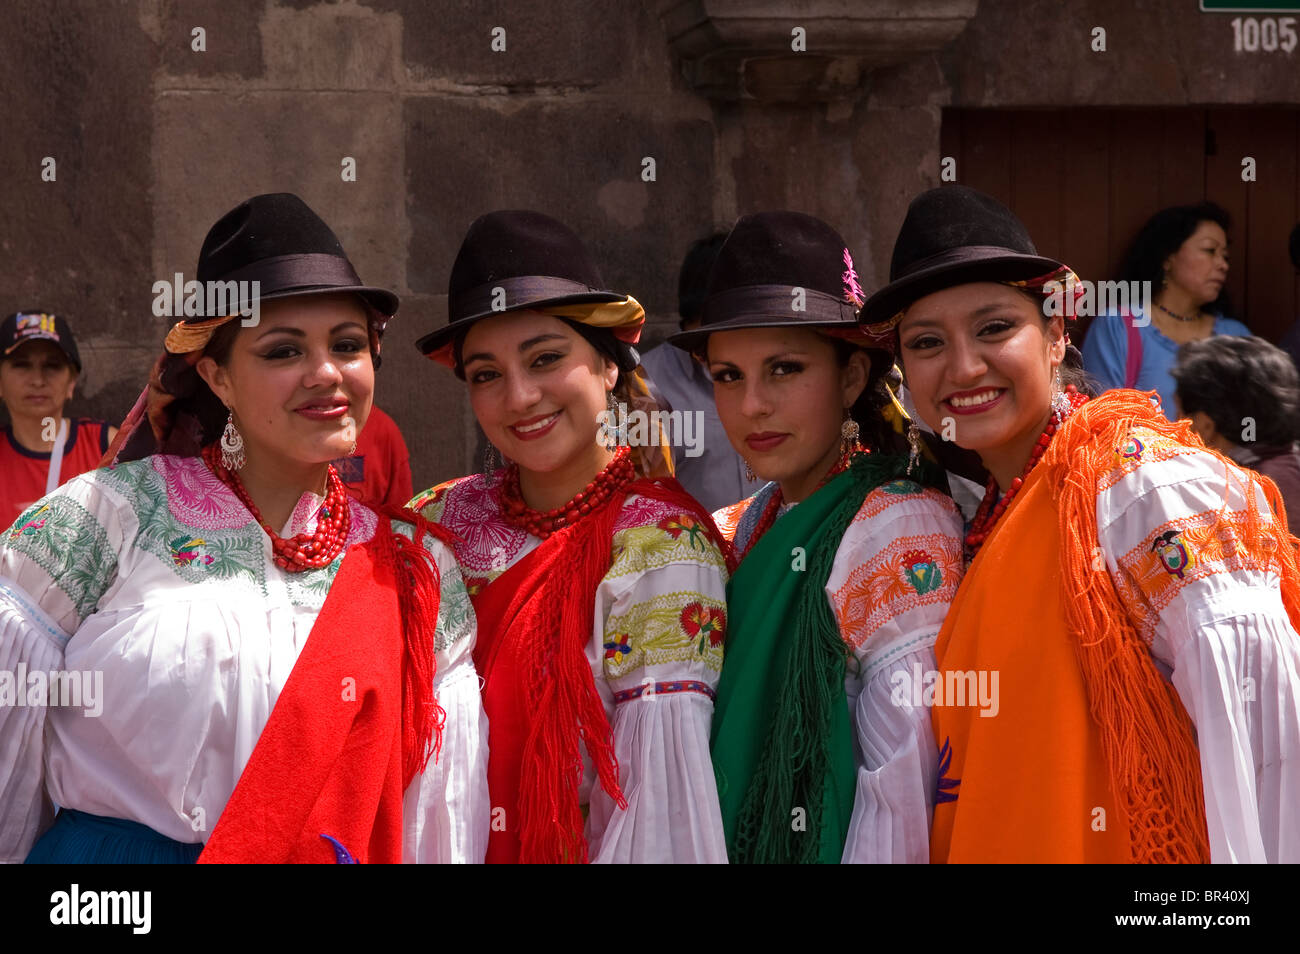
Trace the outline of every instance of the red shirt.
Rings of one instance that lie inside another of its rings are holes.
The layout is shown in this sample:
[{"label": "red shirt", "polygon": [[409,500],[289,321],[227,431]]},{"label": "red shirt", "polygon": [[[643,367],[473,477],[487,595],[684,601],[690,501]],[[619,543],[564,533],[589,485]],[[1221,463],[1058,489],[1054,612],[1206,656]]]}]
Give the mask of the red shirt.
[{"label": "red shirt", "polygon": [[349,493],[361,501],[403,506],[411,499],[413,492],[408,450],[394,420],[376,406],[372,406],[367,422],[357,439],[357,449],[353,456],[336,460],[333,463]]},{"label": "red shirt", "polygon": [[[6,427],[0,441],[0,526],[9,527],[23,511],[45,496],[51,453],[33,451],[19,444],[15,438],[11,427]],[[59,476],[60,485],[83,473],[96,469],[109,444],[110,425],[102,421],[68,418],[69,429]]]}]

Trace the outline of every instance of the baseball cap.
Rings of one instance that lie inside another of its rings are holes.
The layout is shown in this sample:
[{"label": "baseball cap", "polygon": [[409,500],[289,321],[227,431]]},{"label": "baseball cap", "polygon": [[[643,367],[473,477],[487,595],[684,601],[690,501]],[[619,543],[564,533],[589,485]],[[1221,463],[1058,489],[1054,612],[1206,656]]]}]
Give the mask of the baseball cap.
[{"label": "baseball cap", "polygon": [[28,341],[47,340],[57,345],[78,372],[82,369],[79,353],[69,326],[65,319],[60,316],[45,312],[28,311],[11,314],[0,324],[0,354],[6,357]]}]

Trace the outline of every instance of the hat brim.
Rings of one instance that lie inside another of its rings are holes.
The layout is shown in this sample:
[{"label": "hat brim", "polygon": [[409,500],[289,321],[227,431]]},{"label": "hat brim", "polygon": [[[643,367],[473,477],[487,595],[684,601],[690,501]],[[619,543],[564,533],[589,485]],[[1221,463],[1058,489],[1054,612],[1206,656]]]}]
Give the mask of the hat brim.
[{"label": "hat brim", "polygon": [[959,285],[983,282],[1021,281],[1045,275],[1063,267],[1061,262],[1046,257],[1009,251],[980,251],[942,261],[908,274],[888,284],[869,298],[861,310],[859,320],[864,325],[875,325],[887,321],[919,299],[935,292]]},{"label": "hat brim", "polygon": [[444,346],[458,334],[480,320],[521,311],[571,305],[620,302],[627,300],[627,295],[613,292],[602,291],[549,297],[519,302],[501,310],[489,309],[461,317],[417,340],[416,346],[423,354],[428,355]]},{"label": "hat brim", "polygon": [[[805,320],[792,320],[787,313],[782,315],[747,315],[730,318],[723,321],[674,334],[665,339],[667,343],[689,352],[697,352],[711,334],[720,332],[740,330],[783,327],[802,328],[810,330],[833,329],[852,330],[860,326],[858,321],[831,321],[817,322]],[[865,340],[862,347],[870,347]]]}]

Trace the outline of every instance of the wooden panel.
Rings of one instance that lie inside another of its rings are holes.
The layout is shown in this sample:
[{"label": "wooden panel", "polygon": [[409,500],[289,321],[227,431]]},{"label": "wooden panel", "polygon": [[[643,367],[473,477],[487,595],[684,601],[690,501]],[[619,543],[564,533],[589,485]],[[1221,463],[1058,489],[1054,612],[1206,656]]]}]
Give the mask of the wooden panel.
[{"label": "wooden panel", "polygon": [[1109,111],[1081,110],[1068,116],[1070,148],[1065,149],[1065,232],[1062,249],[1063,260],[1083,278],[1100,281],[1109,275],[1110,243],[1109,186],[1113,147],[1110,139],[1111,115]]},{"label": "wooden panel", "polygon": [[[1080,110],[1061,115],[1061,121],[1068,121],[1070,147],[1065,150],[1065,233],[1063,237],[1062,259],[1082,278],[1092,282],[1110,278],[1110,230],[1109,195],[1112,155],[1119,151],[1110,139],[1112,113],[1101,110]],[[1081,347],[1092,319],[1090,315],[1079,318],[1069,332],[1074,343]]]},{"label": "wooden panel", "polygon": [[1012,113],[1008,111],[967,111],[963,121],[962,159],[957,168],[957,181],[990,194],[1005,204],[1010,205],[1012,199],[1011,174]]},{"label": "wooden panel", "polygon": [[1206,198],[1221,205],[1232,216],[1232,227],[1229,233],[1232,260],[1227,280],[1231,303],[1238,317],[1250,324],[1250,317],[1244,311],[1247,256],[1251,254],[1249,243],[1249,231],[1246,227],[1248,210],[1248,185],[1241,180],[1241,159],[1250,153],[1249,121],[1241,108],[1217,109],[1208,110],[1207,128],[1210,134],[1213,151],[1206,156]]},{"label": "wooden panel", "polygon": [[1047,256],[1063,258],[1063,221],[1065,212],[1064,165],[1064,151],[1061,147],[1062,129],[1058,126],[1060,112],[1024,111],[1014,115],[1012,124],[1011,185],[1012,198],[1010,207],[1023,222],[1038,250]]},{"label": "wooden panel", "polygon": [[[1278,109],[1247,110],[1248,154],[1256,159],[1256,181],[1248,186],[1248,221],[1244,222],[1248,252],[1244,266],[1246,287],[1243,311],[1255,333],[1277,342],[1295,318],[1294,275],[1287,248],[1287,239],[1295,220],[1292,212],[1295,202],[1297,159],[1294,148],[1297,113]],[[1233,267],[1240,267],[1239,257],[1234,255]]]},{"label": "wooden panel", "polygon": [[1159,153],[1160,159],[1159,208],[1202,202],[1205,194],[1205,139],[1206,115],[1204,109],[1172,109],[1159,111],[1160,131]]},{"label": "wooden panel", "polygon": [[1160,110],[1116,110],[1113,114],[1110,140],[1115,150],[1111,165],[1109,216],[1110,230],[1109,242],[1110,260],[1109,275],[1116,276],[1123,256],[1145,222],[1160,209]]}]

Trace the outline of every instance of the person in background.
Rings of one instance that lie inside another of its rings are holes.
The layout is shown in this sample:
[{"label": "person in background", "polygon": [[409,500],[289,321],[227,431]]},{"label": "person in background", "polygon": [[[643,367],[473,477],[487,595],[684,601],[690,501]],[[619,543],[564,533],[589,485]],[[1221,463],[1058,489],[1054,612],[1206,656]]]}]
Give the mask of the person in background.
[{"label": "person in background", "polygon": [[1281,493],[1288,525],[1293,534],[1300,521],[1300,456],[1296,442],[1300,435],[1300,374],[1285,351],[1260,338],[1218,337],[1183,345],[1171,373],[1176,385],[1175,400],[1179,415],[1190,420],[1194,431],[1207,446],[1274,481]]},{"label": "person in background", "polygon": [[[652,382],[672,409],[702,416],[703,428],[696,431],[702,453],[692,458],[680,444],[675,447],[674,462],[678,481],[709,510],[713,511],[750,496],[764,485],[762,481],[750,475],[744,462],[731,446],[716,409],[711,378],[706,366],[684,350],[664,344],[647,352],[641,361]],[[699,328],[710,272],[726,237],[726,232],[716,232],[693,243],[686,255],[679,274],[678,293],[681,331],[690,331]]]},{"label": "person in background", "polygon": [[1229,317],[1230,306],[1225,288],[1229,264],[1227,229],[1231,226],[1228,212],[1210,202],[1162,209],[1147,221],[1124,257],[1119,277],[1123,282],[1151,282],[1153,306],[1148,316],[1136,318],[1127,311],[1100,315],[1089,330],[1082,350],[1085,370],[1105,389],[1126,388],[1157,392],[1167,417],[1172,411],[1174,385],[1169,373],[1179,345],[1217,335],[1250,336],[1247,326]]},{"label": "person in background", "polygon": [[332,461],[349,495],[364,502],[402,506],[412,497],[412,480],[408,450],[401,433],[395,421],[378,407],[372,406],[368,420],[357,438],[357,446],[353,455]]},{"label": "person in background", "polygon": [[69,419],[62,416],[66,403],[72,398],[82,365],[70,327],[63,317],[43,312],[19,312],[8,316],[0,325],[0,397],[10,416],[0,444],[0,524],[7,528],[29,506],[70,479],[97,467],[117,430],[105,422],[81,418]]}]

